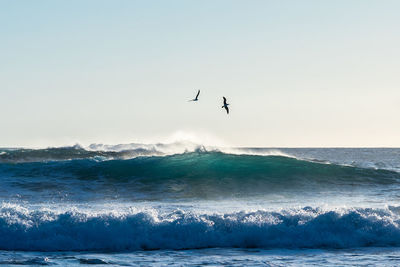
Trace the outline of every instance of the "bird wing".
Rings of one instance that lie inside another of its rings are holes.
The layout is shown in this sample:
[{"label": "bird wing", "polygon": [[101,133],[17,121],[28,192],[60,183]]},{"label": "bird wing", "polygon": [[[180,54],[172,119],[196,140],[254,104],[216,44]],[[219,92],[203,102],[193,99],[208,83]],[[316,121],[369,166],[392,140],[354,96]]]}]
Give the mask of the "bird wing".
[{"label": "bird wing", "polygon": [[227,112],[227,114],[229,114],[229,110],[228,106],[225,106],[225,108]]},{"label": "bird wing", "polygon": [[223,97],[224,103],[225,106],[226,104],[226,99],[227,98]]},{"label": "bird wing", "polygon": [[198,90],[198,92],[196,96],[196,100],[197,99],[200,93],[200,90]]}]

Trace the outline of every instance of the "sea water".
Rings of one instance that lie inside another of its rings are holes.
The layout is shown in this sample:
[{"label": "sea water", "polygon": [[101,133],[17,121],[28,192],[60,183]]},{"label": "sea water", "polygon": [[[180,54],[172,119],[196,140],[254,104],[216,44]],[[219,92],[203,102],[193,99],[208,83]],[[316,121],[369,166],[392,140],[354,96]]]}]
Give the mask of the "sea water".
[{"label": "sea water", "polygon": [[222,266],[296,266],[305,265],[330,266],[378,265],[395,266],[400,264],[400,149],[370,148],[222,148],[180,143],[168,144],[135,144],[112,146],[99,145],[38,149],[5,148],[0,150],[0,264],[15,265],[74,265],[95,264],[128,266],[132,265],[175,266]]}]

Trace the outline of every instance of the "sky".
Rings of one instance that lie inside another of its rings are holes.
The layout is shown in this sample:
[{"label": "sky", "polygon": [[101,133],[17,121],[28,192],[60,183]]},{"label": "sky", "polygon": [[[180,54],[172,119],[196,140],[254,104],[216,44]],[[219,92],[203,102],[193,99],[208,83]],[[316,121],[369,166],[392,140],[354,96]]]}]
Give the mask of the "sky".
[{"label": "sky", "polygon": [[[166,142],[187,139],[205,143],[235,146],[282,147],[400,147],[400,15],[400,1],[339,0],[335,1],[306,0],[302,1],[212,0],[155,1],[49,0],[0,0],[0,147],[39,147],[97,143]],[[231,112],[228,116],[222,108],[222,96],[227,97]],[[201,88],[200,101],[195,103],[187,101],[195,96]]]}]

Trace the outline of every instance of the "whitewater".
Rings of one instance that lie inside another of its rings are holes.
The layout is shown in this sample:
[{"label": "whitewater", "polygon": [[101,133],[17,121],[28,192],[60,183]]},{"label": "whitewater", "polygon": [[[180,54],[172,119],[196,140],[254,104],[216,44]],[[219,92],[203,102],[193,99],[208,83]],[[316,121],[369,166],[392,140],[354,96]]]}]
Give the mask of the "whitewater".
[{"label": "whitewater", "polygon": [[17,148],[0,148],[0,264],[13,265],[65,265],[100,264],[117,266],[142,265],[164,266],[201,265],[255,266],[348,265],[394,265],[400,258],[400,149],[394,148],[240,148],[214,147],[185,142],[166,144],[139,144],[74,146],[37,149]]}]

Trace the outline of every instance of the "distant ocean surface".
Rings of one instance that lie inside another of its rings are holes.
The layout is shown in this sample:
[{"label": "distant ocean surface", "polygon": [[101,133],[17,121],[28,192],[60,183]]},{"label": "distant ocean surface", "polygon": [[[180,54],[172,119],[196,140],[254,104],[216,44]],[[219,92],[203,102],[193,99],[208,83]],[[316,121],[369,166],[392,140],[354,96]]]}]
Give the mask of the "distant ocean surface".
[{"label": "distant ocean surface", "polygon": [[0,265],[73,265],[98,264],[120,266],[202,266],[292,266],[313,265],[317,266],[400,265],[400,148],[232,148],[210,147],[184,142],[168,144],[142,144],[108,145],[94,144],[87,147],[78,146],[40,149],[0,148]]}]

